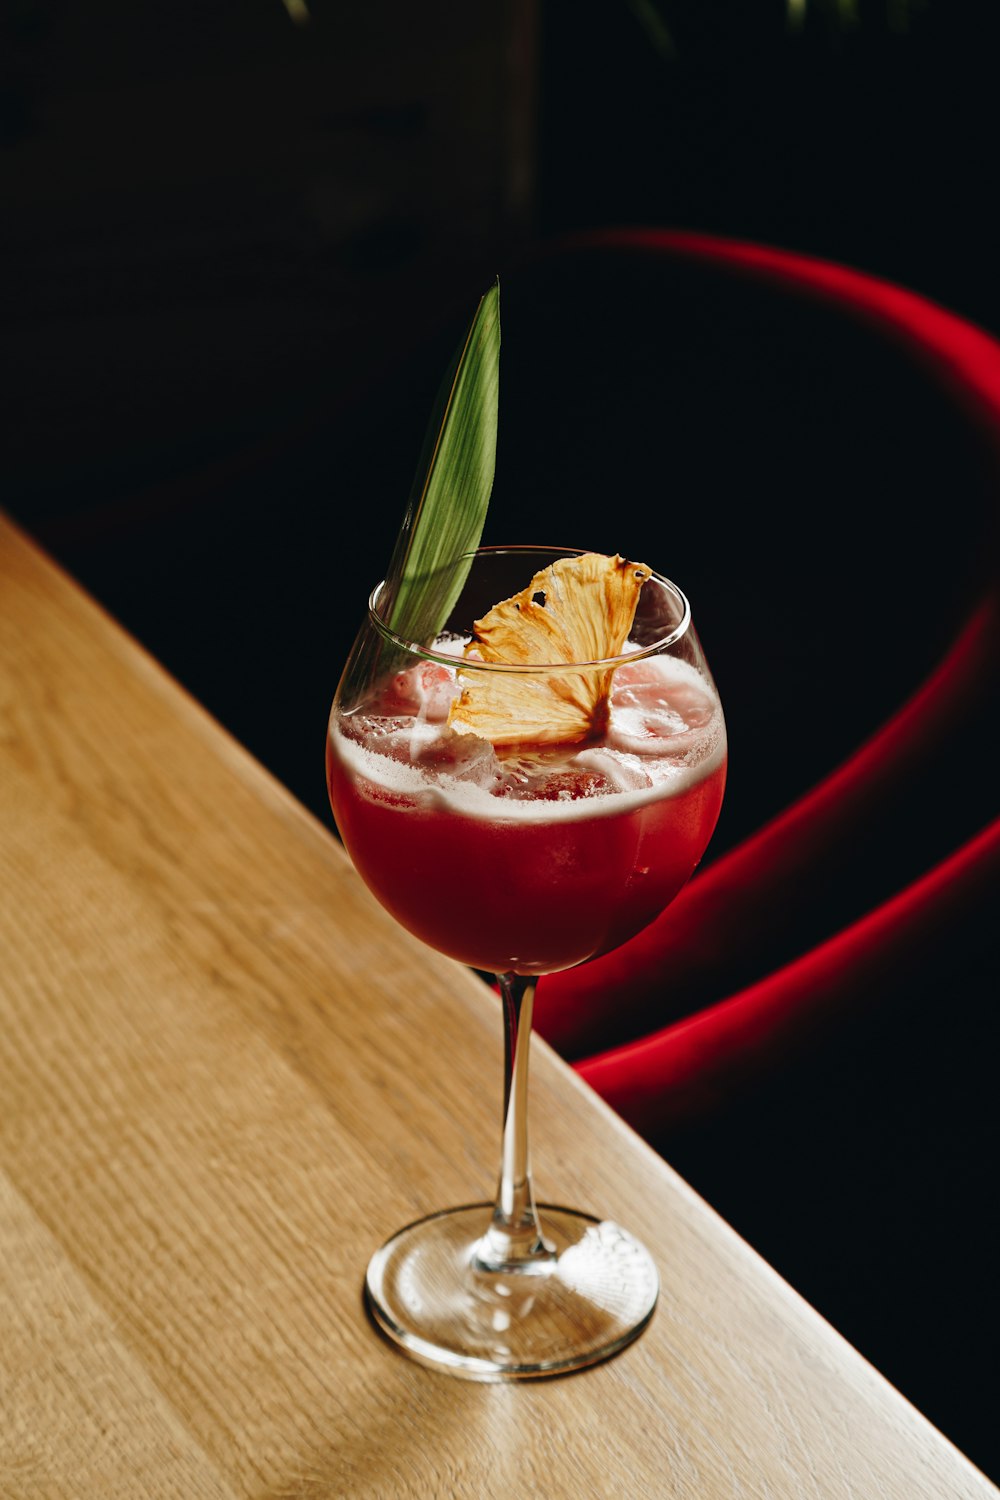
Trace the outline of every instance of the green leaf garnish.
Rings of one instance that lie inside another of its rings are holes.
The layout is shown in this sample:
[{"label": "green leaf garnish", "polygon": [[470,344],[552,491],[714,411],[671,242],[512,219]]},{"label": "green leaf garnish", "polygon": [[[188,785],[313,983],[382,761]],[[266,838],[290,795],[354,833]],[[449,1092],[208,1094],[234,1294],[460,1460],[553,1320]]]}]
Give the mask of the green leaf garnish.
[{"label": "green leaf garnish", "polygon": [[404,519],[391,559],[382,595],[382,616],[394,633],[415,644],[429,644],[441,632],[464,584],[473,552],[481,540],[494,479],[498,420],[500,327],[498,282],[484,294],[437,397]]}]

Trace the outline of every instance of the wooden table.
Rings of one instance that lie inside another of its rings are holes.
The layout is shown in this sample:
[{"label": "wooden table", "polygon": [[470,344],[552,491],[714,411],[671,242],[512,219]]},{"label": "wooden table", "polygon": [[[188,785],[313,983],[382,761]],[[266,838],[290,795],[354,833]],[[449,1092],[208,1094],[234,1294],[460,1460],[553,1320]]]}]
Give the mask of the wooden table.
[{"label": "wooden table", "polygon": [[[0,1491],[4,1499],[154,1497],[487,1497],[539,1492],[549,1496],[976,1498],[1000,1493],[864,1362],[545,1047],[536,1043],[532,1104],[538,1193],[615,1217],[656,1248],[664,1289],[651,1328],[614,1362],[561,1380],[515,1385],[471,1384],[413,1365],[374,1334],[361,1309],[361,1279],[369,1253],[386,1234],[427,1210],[492,1194],[497,1163],[501,1077],[499,1007],[477,978],[406,937],[366,893],[330,831],[317,823],[28,541],[0,517]],[[432,1006],[449,1046],[431,1050],[425,1020]]]}]

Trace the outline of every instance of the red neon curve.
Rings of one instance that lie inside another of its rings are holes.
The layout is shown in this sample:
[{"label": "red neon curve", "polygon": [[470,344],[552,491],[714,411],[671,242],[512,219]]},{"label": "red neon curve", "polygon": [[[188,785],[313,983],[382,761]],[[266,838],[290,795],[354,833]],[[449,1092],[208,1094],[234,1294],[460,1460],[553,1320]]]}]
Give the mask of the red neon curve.
[{"label": "red neon curve", "polygon": [[776,974],[661,1032],[577,1064],[578,1071],[609,1103],[640,1130],[658,1126],[683,1106],[685,1089],[710,1087],[726,1074],[753,1067],[762,1051],[770,1051],[804,1023],[811,1025],[831,1006],[857,1005],[904,954],[911,964],[956,915],[995,889],[1000,873],[1000,818],[945,861],[888,902]]},{"label": "red neon curve", "polygon": [[[616,1013],[646,1019],[671,979],[699,966],[711,944],[742,936],[732,924],[763,922],[776,890],[822,860],[824,848],[857,832],[865,811],[891,781],[919,766],[945,738],[956,715],[977,710],[1000,661],[996,589],[971,615],[947,657],[917,693],[862,747],[818,786],[698,877],[651,927],[613,954],[540,983],[538,1028],[568,1055],[587,1049],[610,998]],[[685,1090],[734,1069],[865,983],[899,944],[920,947],[965,898],[976,899],[997,876],[1000,823],[996,823],[891,899],[809,952],[697,1014],[577,1064],[582,1075],[639,1128],[662,1115]],[[587,232],[560,242],[557,251],[597,249],[649,252],[718,263],[836,303],[847,313],[869,321],[904,344],[936,373],[987,431],[1000,459],[1000,344],[969,322],[909,290],[857,270],[786,250],[691,232],[639,229]]]}]

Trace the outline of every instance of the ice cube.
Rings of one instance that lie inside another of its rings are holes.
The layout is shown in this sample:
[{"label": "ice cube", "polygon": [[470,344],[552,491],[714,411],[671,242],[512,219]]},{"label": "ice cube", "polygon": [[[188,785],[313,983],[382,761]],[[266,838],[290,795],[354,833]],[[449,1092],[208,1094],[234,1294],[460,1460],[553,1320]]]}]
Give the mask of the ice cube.
[{"label": "ice cube", "polygon": [[596,764],[580,763],[580,757],[522,750],[503,759],[502,795],[506,798],[519,801],[574,801],[608,794],[617,791],[616,783]]},{"label": "ice cube", "polygon": [[491,792],[499,785],[501,774],[500,764],[492,743],[476,735],[435,727],[431,737],[422,744],[413,758],[415,763],[422,771],[432,774],[435,778],[444,777],[460,782],[473,784]]},{"label": "ice cube", "polygon": [[412,763],[417,761],[425,747],[433,742],[439,732],[435,727],[410,716],[366,716],[363,721],[355,726],[357,736],[365,747],[374,753],[402,763]]},{"label": "ice cube", "polygon": [[620,667],[616,673],[607,743],[617,751],[680,757],[695,748],[703,731],[711,722],[716,707],[710,690],[693,669],[680,662],[670,664],[657,658]]},{"label": "ice cube", "polygon": [[605,747],[592,747],[578,753],[574,758],[575,765],[602,776],[608,784],[609,791],[625,792],[643,790],[653,785],[642,758],[638,755]]},{"label": "ice cube", "polygon": [[451,704],[458,691],[455,673],[441,664],[425,662],[414,672],[414,689],[417,705],[417,716],[429,723],[443,723],[447,718]]},{"label": "ice cube", "polygon": [[384,683],[377,706],[387,715],[411,715],[416,719],[430,723],[441,723],[447,718],[451,702],[458,691],[454,672],[440,663],[422,662],[393,675]]}]

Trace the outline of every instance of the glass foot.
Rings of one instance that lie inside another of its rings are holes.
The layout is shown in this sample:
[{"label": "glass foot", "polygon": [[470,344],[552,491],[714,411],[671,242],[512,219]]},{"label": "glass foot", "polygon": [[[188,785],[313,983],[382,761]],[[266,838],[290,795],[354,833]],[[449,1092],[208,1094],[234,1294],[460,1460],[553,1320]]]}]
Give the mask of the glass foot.
[{"label": "glass foot", "polygon": [[493,1205],[479,1204],[436,1213],[401,1230],[372,1257],[366,1276],[366,1299],[371,1314],[384,1333],[415,1360],[469,1379],[494,1380],[550,1376],[589,1366],[613,1355],[641,1333],[653,1313],[659,1289],[657,1270],[646,1248],[616,1224],[553,1205],[542,1205],[538,1212],[546,1248],[540,1256],[495,1270],[483,1263]]}]

